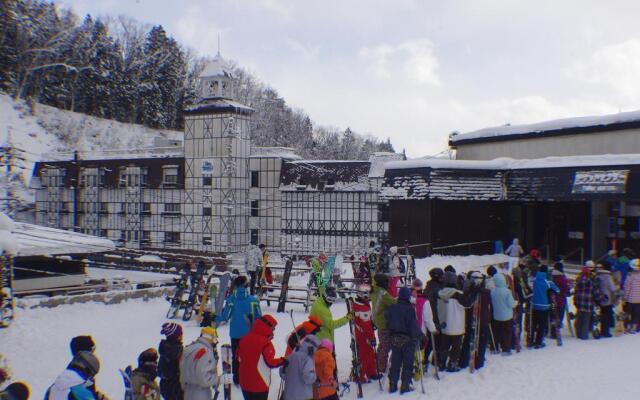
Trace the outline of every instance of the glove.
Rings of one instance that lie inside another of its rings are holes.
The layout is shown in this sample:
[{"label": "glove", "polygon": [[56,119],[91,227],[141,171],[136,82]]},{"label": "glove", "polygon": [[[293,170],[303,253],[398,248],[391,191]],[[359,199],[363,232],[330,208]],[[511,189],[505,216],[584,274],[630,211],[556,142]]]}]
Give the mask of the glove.
[{"label": "glove", "polygon": [[346,315],[348,320],[351,321],[355,318],[355,313],[353,312],[351,312]]}]

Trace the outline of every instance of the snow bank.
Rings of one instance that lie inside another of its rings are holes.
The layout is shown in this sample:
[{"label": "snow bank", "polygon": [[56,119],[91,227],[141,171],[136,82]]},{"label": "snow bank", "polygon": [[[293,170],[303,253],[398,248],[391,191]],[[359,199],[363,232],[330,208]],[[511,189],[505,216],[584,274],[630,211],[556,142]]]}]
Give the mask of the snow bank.
[{"label": "snow bank", "polygon": [[166,263],[166,260],[162,259],[162,258],[156,255],[143,255],[135,259],[136,261],[148,263]]}]

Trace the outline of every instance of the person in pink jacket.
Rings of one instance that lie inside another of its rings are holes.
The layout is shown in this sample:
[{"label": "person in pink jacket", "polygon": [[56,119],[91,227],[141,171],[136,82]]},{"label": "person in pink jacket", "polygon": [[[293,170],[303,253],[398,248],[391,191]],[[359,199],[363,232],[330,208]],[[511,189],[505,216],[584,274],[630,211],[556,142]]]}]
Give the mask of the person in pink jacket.
[{"label": "person in pink jacket", "polygon": [[626,311],[630,316],[630,325],[626,332],[631,333],[636,333],[640,331],[640,259],[633,259],[628,263],[631,269],[627,276],[624,288],[624,300],[626,304]]}]

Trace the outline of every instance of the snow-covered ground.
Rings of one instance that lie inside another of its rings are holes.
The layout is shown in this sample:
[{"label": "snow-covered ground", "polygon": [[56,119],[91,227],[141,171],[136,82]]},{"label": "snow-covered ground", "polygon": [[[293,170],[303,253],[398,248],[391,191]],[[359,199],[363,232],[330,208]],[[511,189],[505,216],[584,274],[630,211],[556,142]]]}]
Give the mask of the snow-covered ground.
[{"label": "snow-covered ground", "polygon": [[[97,353],[103,365],[97,379],[99,387],[113,399],[123,398],[123,386],[117,369],[135,363],[138,354],[148,347],[157,346],[161,338],[160,331],[168,305],[165,300],[157,299],[146,302],[139,300],[109,306],[93,303],[61,306],[53,309],[20,310],[11,328],[0,331],[0,350],[8,359],[14,378],[29,381],[34,398],[40,398],[56,376],[64,369],[69,360],[68,340],[75,335],[91,334],[97,342]],[[595,341],[582,341],[565,336],[565,345],[559,349],[549,340],[547,348],[540,350],[527,350],[508,358],[489,355],[486,367],[473,374],[463,371],[455,374],[441,373],[442,381],[436,381],[430,376],[424,379],[428,395],[424,396],[418,391],[404,398],[491,399],[538,399],[551,398],[578,399],[594,399],[603,395],[607,398],[624,399],[637,398],[638,390],[633,383],[637,375],[637,361],[640,357],[639,335]],[[342,381],[348,376],[351,361],[350,357],[348,327],[342,327],[336,336],[339,371]],[[288,314],[276,314],[274,305],[270,308],[263,307],[263,311],[274,315],[279,320],[274,341],[278,354],[284,352],[286,334],[292,329]],[[377,382],[364,385],[365,399],[380,399],[393,397],[379,392]],[[193,320],[185,324],[185,342],[189,342],[198,336],[199,329]],[[293,306],[296,324],[306,318],[302,306]],[[274,371],[271,398],[275,398],[279,382],[278,376]],[[339,316],[345,312],[344,303],[338,303],[333,308],[334,315]],[[228,326],[219,328],[222,342],[228,342]],[[242,398],[239,390],[234,389],[234,398]],[[355,385],[350,394],[345,398],[355,398]]]},{"label": "snow-covered ground", "polygon": [[[83,334],[93,335],[97,343],[97,353],[102,363],[101,371],[97,378],[98,386],[114,400],[123,397],[123,386],[117,369],[135,363],[138,354],[149,347],[156,347],[161,339],[160,327],[166,320],[167,302],[161,298],[147,301],[134,300],[114,305],[91,303],[59,306],[51,309],[42,308],[19,310],[11,327],[0,331],[0,352],[7,357],[15,379],[30,382],[34,399],[40,397],[69,361],[70,356],[68,344],[71,337]],[[556,397],[568,399],[594,399],[603,395],[607,398],[624,399],[637,398],[638,390],[632,383],[637,374],[636,367],[640,354],[640,335],[629,335],[618,338],[586,341],[581,341],[564,335],[564,347],[557,347],[554,342],[548,340],[546,349],[527,350],[509,357],[489,354],[486,367],[472,374],[465,370],[455,374],[441,373],[441,380],[437,381],[430,375],[425,378],[426,395],[422,395],[416,382],[416,392],[402,397],[410,399],[427,398],[468,399],[540,399]],[[417,261],[418,276],[426,280],[430,267],[452,265],[461,272],[500,262],[502,255],[460,257],[434,257]],[[345,325],[336,334],[339,374],[342,382],[348,377],[351,361],[349,329]],[[273,314],[279,322],[274,341],[278,354],[283,354],[285,347],[285,338],[293,327],[288,313],[275,313],[276,303],[270,306],[262,305],[263,312]],[[114,274],[125,276],[130,279],[153,279],[167,275],[142,272],[92,269],[89,275],[110,277]],[[369,399],[384,399],[393,397],[380,391],[376,382],[364,385],[364,398]],[[184,323],[186,344],[198,337],[199,329],[195,321]],[[302,305],[288,305],[287,309],[293,309],[294,322],[298,323],[307,318]],[[335,318],[344,315],[346,308],[342,301],[332,307]],[[279,384],[279,377],[274,370],[271,397],[275,399]],[[222,343],[229,341],[228,326],[218,328]],[[345,399],[355,399],[355,384]],[[240,390],[234,387],[234,398],[242,398]],[[298,276],[295,281],[306,282],[306,276]]]},{"label": "snow-covered ground", "polygon": [[178,275],[140,271],[124,271],[115,269],[93,268],[86,268],[88,278],[101,279],[109,279],[121,277],[126,277],[131,283],[143,283],[163,281],[170,281]]}]

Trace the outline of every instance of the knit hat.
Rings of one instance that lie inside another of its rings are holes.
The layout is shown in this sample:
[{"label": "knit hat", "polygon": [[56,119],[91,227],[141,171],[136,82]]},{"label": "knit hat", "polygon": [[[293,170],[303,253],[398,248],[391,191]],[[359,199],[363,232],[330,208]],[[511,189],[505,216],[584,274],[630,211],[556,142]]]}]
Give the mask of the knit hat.
[{"label": "knit hat", "polygon": [[141,353],[138,358],[138,366],[141,368],[143,365],[148,364],[156,364],[157,366],[158,360],[158,353],[155,348],[149,348]]},{"label": "knit hat", "polygon": [[429,274],[430,278],[436,281],[438,281],[442,279],[444,275],[444,272],[442,268],[437,267],[430,269]]},{"label": "knit hat", "polygon": [[487,267],[486,272],[489,277],[493,277],[497,272],[497,270],[495,266],[491,265],[492,266]]},{"label": "knit hat", "polygon": [[401,287],[399,291],[398,298],[400,300],[409,300],[411,297],[411,291],[409,288],[405,287]]},{"label": "knit hat", "polygon": [[333,351],[334,346],[330,339],[325,338],[323,339],[322,339],[320,343],[320,347],[322,347],[326,349],[330,352],[334,352]]},{"label": "knit hat", "polygon": [[445,274],[447,272],[453,272],[454,274],[457,273],[456,269],[451,265],[447,265],[444,269]]},{"label": "knit hat", "polygon": [[207,326],[209,327],[203,327],[201,330],[201,337],[202,337],[208,340],[213,343],[217,343],[218,339],[218,334],[216,328],[211,327]]},{"label": "knit hat", "polygon": [[389,253],[392,254],[397,254],[398,250],[397,246],[393,246],[389,248]]},{"label": "knit hat", "polygon": [[640,259],[636,258],[637,259],[630,260],[629,265],[632,268],[630,269],[636,270],[640,269]]},{"label": "knit hat", "polygon": [[8,398],[12,400],[28,400],[30,393],[29,387],[25,383],[21,382],[15,382],[5,387],[4,393],[9,394]]},{"label": "knit hat", "polygon": [[412,285],[413,288],[422,288],[423,286],[423,282],[418,278],[417,278],[413,280]]},{"label": "knit hat", "polygon": [[87,351],[92,352],[95,347],[95,343],[91,336],[85,335],[87,336],[77,336],[72,339],[70,343],[70,349],[73,357],[80,351]]},{"label": "knit hat", "polygon": [[82,372],[85,373],[87,378],[90,378],[94,376],[99,372],[100,368],[100,363],[96,356],[92,353],[88,351],[79,351],[74,357],[70,363],[69,367]]},{"label": "knit hat", "polygon": [[596,265],[595,264],[593,260],[587,260],[585,263],[585,267],[590,268],[595,268]]},{"label": "knit hat", "polygon": [[444,281],[445,285],[456,285],[457,283],[457,276],[455,272],[447,271],[444,275]]},{"label": "knit hat", "polygon": [[167,322],[162,325],[161,334],[167,336],[167,339],[177,340],[182,337],[183,331],[181,325],[173,322]]}]

